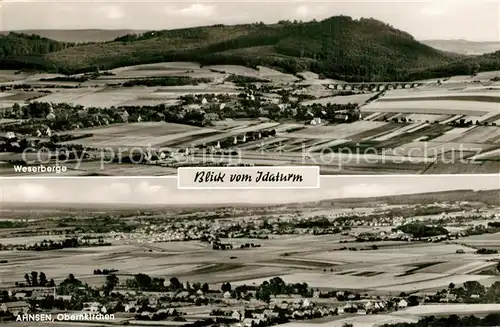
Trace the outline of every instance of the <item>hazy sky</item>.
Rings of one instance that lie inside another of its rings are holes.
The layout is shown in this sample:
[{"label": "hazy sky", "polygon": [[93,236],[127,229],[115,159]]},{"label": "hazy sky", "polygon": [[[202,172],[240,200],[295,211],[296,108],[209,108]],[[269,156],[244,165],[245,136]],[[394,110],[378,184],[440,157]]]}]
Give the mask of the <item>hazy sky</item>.
[{"label": "hazy sky", "polygon": [[142,204],[207,204],[240,203],[284,203],[310,201],[339,198],[364,197],[429,192],[462,189],[500,189],[500,175],[480,175],[472,176],[466,175],[444,176],[416,175],[414,176],[354,176],[322,177],[320,189],[281,190],[177,190],[177,178],[126,178],[122,177],[104,178],[87,178],[83,177],[69,178],[32,178],[14,179],[4,178],[0,179],[0,198],[2,202],[34,202],[77,203],[96,203],[100,204],[111,203]]},{"label": "hazy sky", "polygon": [[500,0],[456,0],[376,1],[372,0],[356,1],[329,0],[325,1],[299,0],[264,1],[260,0],[220,1],[202,1],[195,2],[187,0],[169,1],[165,0],[149,1],[126,1],[122,0],[94,1],[90,0],[78,1],[54,0],[50,1],[38,0],[0,0],[2,13],[0,25],[3,30],[34,29],[88,29],[92,28],[113,29],[169,29],[182,27],[217,24],[231,24],[262,21],[266,23],[272,23],[282,19],[310,20],[314,18],[321,19],[340,14],[356,17],[372,17],[386,22],[413,35],[418,39],[465,39],[479,41],[500,41]]}]

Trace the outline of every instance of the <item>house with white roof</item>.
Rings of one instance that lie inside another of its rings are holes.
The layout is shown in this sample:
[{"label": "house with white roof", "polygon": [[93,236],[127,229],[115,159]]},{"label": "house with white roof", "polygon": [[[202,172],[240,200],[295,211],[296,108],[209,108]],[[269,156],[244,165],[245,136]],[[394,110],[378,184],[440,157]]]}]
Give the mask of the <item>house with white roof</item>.
[{"label": "house with white roof", "polygon": [[239,321],[242,321],[244,316],[243,315],[242,313],[236,310],[234,310],[231,315],[231,318],[235,319]]},{"label": "house with white roof", "polygon": [[322,123],[322,122],[321,118],[317,117],[313,118],[310,122],[310,125],[318,125]]}]

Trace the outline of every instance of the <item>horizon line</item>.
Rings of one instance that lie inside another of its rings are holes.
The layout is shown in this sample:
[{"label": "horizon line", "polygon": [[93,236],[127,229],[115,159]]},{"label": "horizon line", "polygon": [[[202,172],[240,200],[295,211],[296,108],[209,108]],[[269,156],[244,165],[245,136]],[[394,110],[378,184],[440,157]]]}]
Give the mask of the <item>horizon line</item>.
[{"label": "horizon line", "polygon": [[[167,28],[163,29],[137,28],[129,28],[125,27],[119,28],[102,28],[98,27],[78,28],[35,28],[13,29],[3,29],[0,23],[0,33],[12,32],[35,31],[76,31],[74,32],[95,31],[111,32],[124,31],[141,32],[168,31],[204,27],[211,27],[220,25],[225,26],[229,26],[250,25],[260,23],[257,21],[250,22],[244,22],[228,24],[215,23],[208,25],[195,25],[184,27]],[[265,23],[265,25],[277,25],[282,21],[289,21],[293,22],[296,21],[302,23],[310,23],[315,21],[320,22],[336,17],[348,17],[356,21],[363,19],[370,20],[375,20],[385,24],[390,27],[408,34],[416,40],[421,42],[430,41],[464,41],[476,43],[496,43],[500,44],[500,40],[483,39],[483,40],[460,38],[455,37],[450,39],[444,38],[416,38],[413,33],[411,33],[406,30],[396,27],[385,21],[372,17],[365,16],[361,17],[354,17],[351,15],[336,14],[323,19],[311,18],[307,20],[299,20],[290,18],[288,19],[282,19],[275,22]],[[88,41],[91,43],[111,42],[112,40],[107,41]]]},{"label": "horizon line", "polygon": [[23,201],[8,201],[4,202],[0,201],[0,211],[9,206],[24,205],[22,206],[39,205],[47,206],[58,205],[72,206],[76,205],[87,206],[123,206],[115,210],[121,210],[141,207],[145,208],[160,207],[187,207],[192,206],[205,207],[224,207],[228,206],[253,207],[271,206],[273,207],[300,204],[302,205],[307,204],[335,201],[345,202],[354,201],[366,201],[372,199],[380,199],[420,195],[424,195],[441,194],[457,192],[465,193],[466,192],[491,192],[500,191],[500,187],[491,189],[478,189],[470,188],[456,189],[428,192],[413,192],[397,194],[376,195],[353,197],[334,197],[326,199],[298,201],[284,202],[261,202],[257,203],[237,202],[198,203],[174,203],[170,204],[164,203],[133,203],[129,202],[125,203],[115,202],[61,202],[53,201],[49,202],[41,201],[40,202],[34,201],[27,202]]},{"label": "horizon line", "polygon": [[[2,29],[0,26],[0,32],[11,32],[34,31],[127,31],[146,32],[161,31],[181,29],[186,29],[200,27],[209,27],[221,25],[226,26],[249,25],[257,23],[255,22],[253,23],[247,23],[225,24],[198,25],[194,25],[191,27],[180,27],[176,28],[156,29],[132,28],[103,28],[99,27],[77,28],[34,28],[12,29]],[[418,39],[424,41],[437,41],[441,40],[452,41],[458,41],[481,42],[489,42],[500,43],[500,40],[482,41],[471,41],[467,39],[461,38],[452,38],[448,39],[440,38],[430,38],[425,39]],[[277,22],[275,23],[268,23],[264,25],[274,25],[279,23]],[[312,22],[312,20],[308,21],[301,21],[304,23]],[[334,17],[339,17],[337,16],[331,16]],[[389,25],[391,24],[385,23]]]}]

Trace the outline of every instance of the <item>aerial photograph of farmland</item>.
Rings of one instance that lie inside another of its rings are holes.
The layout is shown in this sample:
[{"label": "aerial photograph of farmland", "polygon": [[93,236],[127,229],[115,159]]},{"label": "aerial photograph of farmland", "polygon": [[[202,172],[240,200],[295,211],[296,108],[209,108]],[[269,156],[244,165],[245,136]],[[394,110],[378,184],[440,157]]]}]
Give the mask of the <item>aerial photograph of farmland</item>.
[{"label": "aerial photograph of farmland", "polygon": [[409,176],[396,175],[371,177],[347,176],[323,177],[321,189],[282,190],[272,198],[273,190],[179,190],[173,177],[92,177],[3,179],[0,228],[0,323],[6,326],[179,326],[244,327],[267,326],[300,327],[311,326],[342,327],[499,326],[500,317],[500,180],[495,175],[435,175]]},{"label": "aerial photograph of farmland", "polygon": [[[498,2],[463,1],[451,7],[443,1],[437,1],[406,3],[373,2],[289,3],[168,3],[160,1],[143,6],[133,2],[96,5],[70,1],[64,6],[33,2],[6,1],[1,8],[3,20],[0,45],[0,175],[26,173],[59,174],[72,176],[109,175],[155,176],[176,174],[177,168],[185,166],[244,166],[309,165],[320,166],[322,174],[423,174],[496,173],[500,170],[500,47],[498,40]],[[463,22],[463,15],[472,16],[471,20]],[[35,14],[44,10],[52,14]]]}]

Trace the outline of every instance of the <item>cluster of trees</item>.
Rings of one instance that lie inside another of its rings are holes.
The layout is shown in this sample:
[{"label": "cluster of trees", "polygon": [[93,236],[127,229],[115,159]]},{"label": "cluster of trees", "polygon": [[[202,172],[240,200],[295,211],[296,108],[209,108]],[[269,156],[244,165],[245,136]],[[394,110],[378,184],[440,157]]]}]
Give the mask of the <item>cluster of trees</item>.
[{"label": "cluster of trees", "polygon": [[133,279],[126,280],[126,284],[127,288],[137,289],[144,291],[165,291],[169,289],[173,290],[177,290],[182,289],[182,285],[177,278],[172,278],[170,281],[170,287],[165,286],[165,279],[161,278],[153,277],[153,278],[146,274],[139,273],[135,275]]},{"label": "cluster of trees", "polygon": [[[168,284],[164,278],[151,277],[146,274],[139,273],[135,275],[133,279],[127,279],[124,285],[128,288],[144,291],[159,292],[176,292],[187,291],[190,295],[195,294],[199,289],[204,293],[211,292],[208,283],[192,283],[186,282],[185,285],[176,277],[170,278]],[[106,292],[110,292],[119,282],[117,276],[112,274],[107,276],[106,283],[104,290]],[[207,304],[208,299],[197,298],[195,301],[196,304]]]},{"label": "cluster of trees", "polygon": [[270,81],[263,79],[255,77],[249,76],[236,75],[232,74],[225,79],[225,81],[234,83],[235,84],[239,86],[245,86],[250,83],[265,83]]},{"label": "cluster of trees", "polygon": [[104,284],[103,290],[107,296],[118,284],[119,286],[119,277],[114,274],[108,274],[106,277],[105,286]]},{"label": "cluster of trees", "polygon": [[492,234],[500,232],[500,226],[498,227],[494,227],[494,225],[490,225],[489,224],[485,225],[478,225],[472,226],[464,231],[463,232],[464,235],[467,236],[479,235],[488,234]]},{"label": "cluster of trees", "polygon": [[228,282],[221,284],[221,290],[223,293],[227,292],[231,292],[232,288],[231,284]]},{"label": "cluster of trees", "polygon": [[93,243],[87,240],[85,241],[77,240],[79,239],[72,237],[74,238],[67,238],[59,242],[51,240],[43,240],[42,242],[29,246],[22,248],[26,250],[37,251],[44,251],[57,250],[67,248],[89,247],[94,246],[110,246],[112,243],[106,242],[100,238],[97,242]]},{"label": "cluster of trees", "polygon": [[29,301],[31,302],[39,308],[43,310],[49,310],[53,309],[62,310],[77,310],[81,309],[80,304],[65,300],[61,298],[55,298],[51,295],[52,296],[47,296],[42,299]]},{"label": "cluster of trees", "polygon": [[113,75],[113,73],[105,72],[106,73],[92,72],[91,73],[81,74],[83,75],[71,76],[61,76],[49,78],[43,78],[39,80],[43,81],[64,82],[74,82],[81,83],[85,82],[89,80],[95,79],[102,75],[107,75],[105,76]]},{"label": "cluster of trees", "polygon": [[212,249],[215,250],[229,250],[233,249],[233,245],[228,243],[214,242],[212,246]]},{"label": "cluster of trees", "polygon": [[441,226],[431,226],[418,222],[413,223],[405,224],[394,229],[394,231],[400,230],[405,233],[410,234],[414,237],[417,238],[431,237],[443,235],[448,235],[449,231],[445,227]]},{"label": "cluster of trees", "polygon": [[21,287],[25,286],[40,287],[54,287],[55,283],[53,279],[48,280],[45,273],[43,271],[39,272],[33,271],[30,274],[26,273],[24,276],[25,283],[23,283],[17,282],[16,285]]},{"label": "cluster of trees", "polygon": [[48,61],[44,59],[43,55],[53,52],[59,51],[76,45],[72,43],[60,42],[36,35],[29,35],[22,33],[12,32],[6,35],[0,35],[0,69],[48,69],[53,70],[57,67],[51,67]]},{"label": "cluster of trees", "polygon": [[252,248],[257,248],[262,246],[260,244],[248,243],[244,243],[246,244],[241,244],[240,247],[241,249]]},{"label": "cluster of trees", "polygon": [[303,297],[312,297],[312,290],[310,290],[307,283],[298,283],[288,284],[283,281],[280,277],[274,277],[268,281],[264,281],[258,288],[256,292],[256,297],[257,299],[269,302],[272,295],[276,296],[282,294],[297,294]]},{"label": "cluster of trees", "polygon": [[75,278],[74,274],[69,274],[67,278],[62,282],[58,285],[57,292],[58,294],[63,295],[72,295],[76,293],[79,293],[80,288],[89,289],[88,285],[85,284],[81,281]]},{"label": "cluster of trees", "polygon": [[50,137],[50,141],[54,143],[62,142],[66,142],[80,139],[85,138],[93,137],[94,135],[91,133],[84,133],[82,134],[77,135],[65,134],[57,134],[53,135]]},{"label": "cluster of trees", "polygon": [[308,230],[307,233],[311,233],[315,235],[323,235],[338,234],[345,230],[350,229],[347,227],[342,228],[337,226],[331,221],[327,218],[323,216],[314,216],[304,220],[299,220],[279,221],[272,225],[265,221],[262,226],[262,229],[266,229],[272,231],[272,234],[282,235],[287,234],[295,234],[302,233],[302,230]]},{"label": "cluster of trees", "polygon": [[21,221],[11,220],[3,220],[1,221],[0,222],[0,229],[2,229],[23,228],[27,226],[27,223]]},{"label": "cluster of trees", "polygon": [[332,227],[333,225],[333,221],[330,221],[328,218],[324,217],[312,217],[312,219],[307,219],[301,220],[293,224],[294,229],[295,228],[305,229],[318,228],[325,228]]},{"label": "cluster of trees", "polygon": [[139,225],[138,223],[131,223],[125,220],[115,216],[109,215],[99,215],[84,220],[71,218],[67,218],[59,222],[59,227],[64,227],[76,225],[76,226],[73,232],[76,233],[105,233],[116,232],[129,233],[135,230]]},{"label": "cluster of trees", "polygon": [[441,298],[445,297],[449,294],[455,295],[456,297],[453,301],[461,303],[477,303],[475,304],[484,303],[499,303],[500,299],[500,282],[496,282],[487,288],[478,281],[467,281],[461,287],[457,287],[454,283],[449,283],[448,289],[444,289],[438,292],[426,302],[440,302]]},{"label": "cluster of trees", "polygon": [[209,285],[206,283],[203,284],[199,283],[192,283],[194,284],[187,283],[184,286],[177,277],[173,277],[169,279],[169,283],[167,284],[164,278],[151,277],[146,274],[139,273],[135,275],[133,279],[127,279],[126,284],[127,288],[137,289],[144,291],[170,291],[174,292],[186,290],[186,291],[195,292],[199,290],[205,292],[209,292]]},{"label": "cluster of trees", "polygon": [[499,251],[495,249],[491,249],[481,248],[476,251],[476,254],[482,254],[486,255],[493,254],[497,254],[498,252]]},{"label": "cluster of trees", "polygon": [[[334,291],[328,291],[326,292],[320,292],[318,296],[320,297],[318,298],[337,298],[338,301],[345,301],[352,300],[357,301],[361,299],[361,295],[358,293],[354,293],[347,291],[340,292]],[[353,296],[355,297],[351,297],[351,295]]]},{"label": "cluster of trees", "polygon": [[97,269],[93,271],[94,275],[107,275],[112,274],[118,272],[118,270],[116,269]]},{"label": "cluster of trees", "polygon": [[338,249],[340,251],[358,251],[358,248],[354,247],[343,247]]}]

